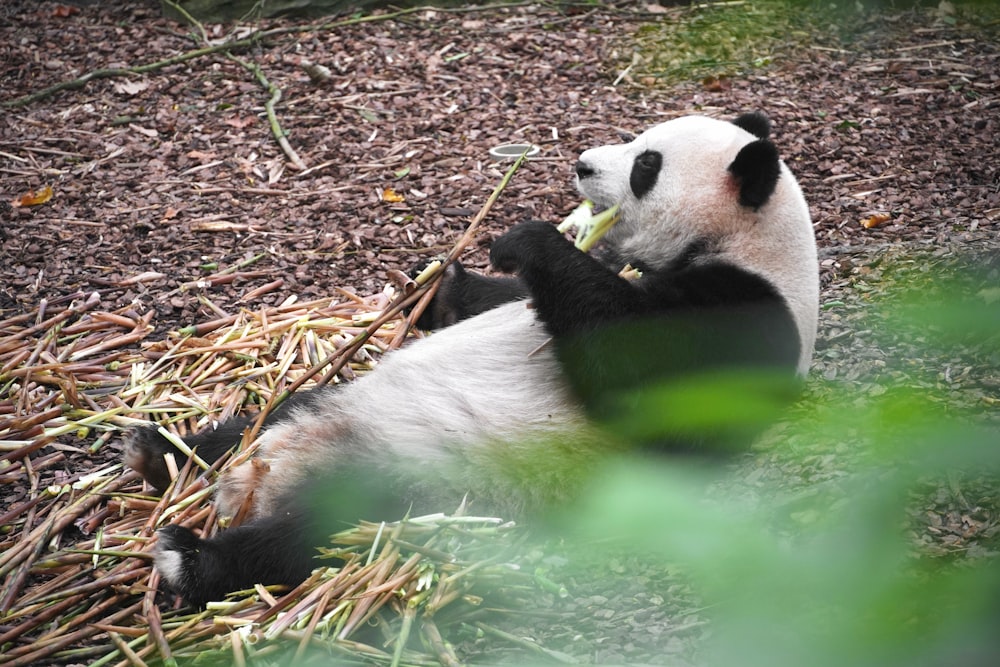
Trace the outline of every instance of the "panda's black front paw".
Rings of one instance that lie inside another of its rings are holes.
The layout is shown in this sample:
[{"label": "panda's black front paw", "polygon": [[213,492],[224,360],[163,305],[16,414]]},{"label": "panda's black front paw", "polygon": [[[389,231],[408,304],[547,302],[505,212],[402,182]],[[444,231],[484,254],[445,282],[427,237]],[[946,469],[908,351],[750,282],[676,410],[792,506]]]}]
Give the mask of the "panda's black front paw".
[{"label": "panda's black front paw", "polygon": [[490,258],[493,267],[506,273],[519,273],[550,256],[553,243],[566,243],[564,238],[553,225],[540,221],[530,221],[516,226],[495,241],[491,247]]},{"label": "panda's black front paw", "polygon": [[200,605],[208,599],[205,594],[204,583],[199,573],[201,568],[199,561],[203,554],[205,542],[197,537],[191,530],[178,525],[169,525],[157,531],[157,543],[154,549],[154,563],[167,587],[178,594],[191,604]]}]

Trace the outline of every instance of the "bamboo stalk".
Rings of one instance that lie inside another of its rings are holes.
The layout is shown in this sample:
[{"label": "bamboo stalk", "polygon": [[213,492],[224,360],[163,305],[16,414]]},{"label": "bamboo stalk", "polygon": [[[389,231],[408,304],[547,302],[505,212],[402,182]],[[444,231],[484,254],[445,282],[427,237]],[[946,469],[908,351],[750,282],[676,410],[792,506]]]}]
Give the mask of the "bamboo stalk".
[{"label": "bamboo stalk", "polygon": [[400,630],[395,639],[395,648],[390,663],[390,667],[398,667],[402,658],[403,651],[408,640],[412,625],[417,613],[417,607],[408,603],[404,609],[401,626]]},{"label": "bamboo stalk", "polygon": [[145,614],[151,637],[152,637],[160,657],[165,665],[176,665],[176,661],[173,657],[169,643],[166,638],[163,631],[161,615],[159,609],[154,605],[142,605],[146,607]]},{"label": "bamboo stalk", "polygon": [[331,596],[331,589],[327,589],[323,594],[312,611],[309,622],[294,654],[292,662],[297,663],[302,659],[315,631],[317,624],[325,612]]},{"label": "bamboo stalk", "polygon": [[316,570],[303,583],[289,591],[277,600],[277,604],[271,606],[260,615],[255,621],[262,625],[266,623],[283,611],[292,606],[296,599],[317,584],[322,578],[322,572]]},{"label": "bamboo stalk", "polygon": [[20,624],[14,626],[0,636],[3,644],[11,642],[53,619],[60,617],[64,613],[84,601],[83,596],[74,596],[57,603],[45,606],[31,604],[24,607],[15,609],[5,617],[5,623],[10,623],[23,617],[27,619]]},{"label": "bamboo stalk", "polygon": [[16,572],[8,579],[3,589],[3,593],[0,597],[0,615],[6,615],[14,604],[16,598],[20,593],[25,583],[32,562],[37,559],[45,548],[56,518],[52,517],[42,528],[42,533],[38,536],[27,557],[18,567]]},{"label": "bamboo stalk", "polygon": [[95,291],[83,303],[69,308],[52,317],[4,338],[0,343],[0,353],[8,352],[21,340],[40,331],[48,331],[60,323],[75,315],[79,315],[96,306],[101,301],[99,296]]},{"label": "bamboo stalk", "polygon": [[421,620],[421,632],[434,651],[439,663],[444,667],[460,667],[463,665],[455,653],[453,647],[444,640],[437,626],[429,615],[425,614]]},{"label": "bamboo stalk", "polygon": [[132,571],[115,575],[106,575],[93,580],[93,581],[65,590],[54,593],[34,599],[32,602],[38,604],[42,604],[63,599],[71,595],[75,596],[80,595],[86,596],[95,592],[123,583],[127,583],[135,578],[136,573]]},{"label": "bamboo stalk", "polygon": [[[34,643],[20,649],[14,649],[8,652],[6,656],[16,658],[5,664],[11,667],[29,667],[33,665],[44,664],[45,660],[63,648],[88,638],[99,632],[97,628],[90,626],[60,635],[53,641],[45,645],[36,648]],[[107,618],[106,622],[115,623],[134,614],[140,607],[140,603],[136,603],[113,614]]]},{"label": "bamboo stalk", "polygon": [[238,632],[236,631],[231,631],[229,635],[231,648],[233,657],[233,663],[235,667],[246,667],[246,660],[243,651],[242,641]]},{"label": "bamboo stalk", "polygon": [[14,507],[0,516],[0,525],[5,526],[12,523],[15,518],[23,514],[47,498],[40,494],[34,494],[32,498]]},{"label": "bamboo stalk", "polygon": [[516,636],[478,621],[473,624],[474,626],[486,633],[497,637],[551,660],[565,664],[575,664],[577,661],[570,656],[554,651],[545,648],[539,644],[531,640]]},{"label": "bamboo stalk", "polygon": [[[107,633],[112,642],[133,667],[147,667],[146,663],[141,659],[121,637],[120,633],[113,631],[108,631]],[[100,627],[96,623],[94,627]]]},{"label": "bamboo stalk", "polygon": [[27,556],[23,555],[48,529],[54,534],[59,533],[80,516],[104,498],[100,493],[109,493],[136,479],[137,475],[133,473],[116,479],[105,480],[96,488],[88,492],[65,508],[59,511],[50,528],[42,526],[33,530],[28,536],[22,537],[21,548],[16,547],[0,556],[0,576],[6,576],[12,568],[20,564]]},{"label": "bamboo stalk", "polygon": [[[334,372],[349,378],[378,354],[400,344],[408,327],[399,314],[404,307],[426,303],[437,282],[432,280],[420,288],[393,298],[386,292],[363,298],[344,290],[325,298],[235,314],[183,329],[177,339],[145,343],[140,351],[127,349],[150,332],[152,311],[140,317],[128,310],[84,312],[81,303],[52,315],[55,303],[41,303],[36,312],[13,323],[16,345],[9,336],[0,340],[0,359],[12,373],[0,391],[11,400],[0,402],[0,436],[22,438],[2,458],[13,463],[0,478],[27,479],[37,488],[40,471],[65,457],[61,452],[31,459],[40,446],[80,429],[103,429],[96,442],[106,442],[118,426],[147,422],[137,416],[151,416],[183,434],[237,412],[245,402],[268,401],[260,417],[307,381],[331,382]],[[10,608],[0,643],[19,643],[15,661],[38,655],[44,661],[73,642],[86,642],[105,631],[114,649],[97,662],[133,665],[159,659],[167,663],[221,630],[204,615],[162,614],[153,601],[159,577],[150,566],[153,530],[168,518],[210,536],[217,527],[213,506],[204,503],[213,473],[252,457],[256,443],[211,465],[203,477],[191,457],[159,500],[136,494],[136,473],[107,480],[100,476],[67,480],[52,498],[33,489],[29,500],[5,511],[2,518],[20,525],[20,533],[4,538],[0,574],[7,575],[0,602]],[[441,518],[392,524],[383,536],[378,526],[363,527],[353,541],[361,548],[344,547],[345,564],[338,570],[319,568],[304,584],[275,598],[265,589],[226,608],[232,623],[256,623],[263,636],[295,639],[299,657],[320,637],[334,636],[343,651],[362,647],[348,638],[372,619],[402,614],[407,625],[387,661],[424,663],[432,658],[405,649],[413,622],[468,592],[473,571],[442,548],[437,536],[444,530],[471,544],[478,528],[472,523],[466,536]],[[73,521],[95,531],[95,537],[43,559],[45,548]],[[510,178],[510,170],[452,252],[457,258]],[[110,607],[137,608],[149,630],[109,620]],[[415,593],[424,567],[434,568],[440,576],[438,588]],[[232,267],[208,278],[216,285],[250,275]],[[447,653],[442,640],[432,648],[440,662]],[[128,607],[140,585],[146,589],[136,606]],[[356,315],[372,323],[364,327],[353,323]],[[29,573],[44,573],[46,581],[36,581]],[[74,656],[95,649],[73,647]],[[36,639],[26,639],[42,628],[46,633]],[[244,646],[232,647],[236,662]],[[264,287],[278,290],[277,280]]]}]

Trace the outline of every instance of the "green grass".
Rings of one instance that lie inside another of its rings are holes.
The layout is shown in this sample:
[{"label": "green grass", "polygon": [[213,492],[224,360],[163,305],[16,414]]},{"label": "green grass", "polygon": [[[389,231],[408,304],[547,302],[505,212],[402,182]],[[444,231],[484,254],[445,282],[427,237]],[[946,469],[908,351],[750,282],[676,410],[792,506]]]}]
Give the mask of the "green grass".
[{"label": "green grass", "polygon": [[[916,0],[832,0],[737,0],[718,2],[698,3],[671,11],[643,25],[637,32],[630,53],[619,53],[618,72],[630,66],[631,79],[644,83],[669,85],[693,81],[713,81],[741,76],[781,62],[793,54],[800,58],[802,50],[810,48],[850,48],[853,40],[864,28],[866,19],[896,10],[919,7],[921,11],[936,11],[937,2],[920,2]],[[987,29],[997,24],[999,3],[994,0],[955,0],[956,12],[941,16],[942,24],[965,22]]]},{"label": "green grass", "polygon": [[817,28],[825,24],[831,10],[779,0],[759,0],[746,2],[697,4],[683,10],[680,15],[668,14],[662,19],[645,25],[637,32],[635,45],[638,59],[632,79],[652,79],[668,84],[714,77],[719,78],[741,74],[769,65],[790,49],[800,48],[814,41]]}]

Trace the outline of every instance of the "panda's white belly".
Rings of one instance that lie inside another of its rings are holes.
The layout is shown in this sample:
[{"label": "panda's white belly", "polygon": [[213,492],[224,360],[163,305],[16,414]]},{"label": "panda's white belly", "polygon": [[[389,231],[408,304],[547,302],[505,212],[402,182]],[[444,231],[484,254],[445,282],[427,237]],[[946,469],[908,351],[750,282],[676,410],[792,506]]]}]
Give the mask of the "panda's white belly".
[{"label": "panda's white belly", "polygon": [[355,384],[344,398],[345,408],[379,417],[367,425],[372,438],[392,448],[397,455],[433,458],[444,455],[448,448],[441,444],[471,447],[513,440],[534,439],[581,426],[583,414],[568,394],[545,329],[525,302],[514,302],[492,310],[419,340],[397,353],[388,355],[375,371]]},{"label": "panda's white belly", "polygon": [[505,451],[519,458],[537,455],[535,445],[546,446],[556,440],[575,442],[582,458],[598,438],[563,381],[547,332],[524,301],[507,304],[442,330],[386,356],[374,371],[330,393],[325,404],[293,413],[293,418],[274,425],[261,435],[257,457],[267,466],[244,464],[224,474],[217,498],[221,514],[234,514],[251,487],[254,491],[254,515],[268,514],[276,498],[293,489],[311,475],[336,466],[339,461],[368,457],[381,461],[394,461],[402,466],[445,461],[474,467]]}]

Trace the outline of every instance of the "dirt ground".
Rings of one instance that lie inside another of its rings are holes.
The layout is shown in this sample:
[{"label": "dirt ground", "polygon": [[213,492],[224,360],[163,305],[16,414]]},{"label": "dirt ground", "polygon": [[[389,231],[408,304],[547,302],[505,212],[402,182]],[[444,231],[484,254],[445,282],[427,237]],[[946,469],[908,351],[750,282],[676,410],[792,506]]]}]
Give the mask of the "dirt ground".
[{"label": "dirt ground", "polygon": [[[619,3],[571,6],[528,5],[459,11],[423,10],[381,20],[276,34],[229,57],[216,52],[128,76],[99,78],[22,105],[18,99],[97,69],[137,67],[198,49],[205,43],[194,30],[161,18],[157,2],[65,3],[5,0],[0,15],[0,321],[42,305],[55,309],[96,291],[105,310],[126,309],[154,325],[147,342],[171,331],[238,311],[327,296],[342,288],[366,296],[381,292],[394,268],[405,272],[450,249],[500,180],[507,165],[491,160],[488,149],[507,142],[534,142],[542,151],[518,171],[462,260],[470,267],[485,268],[489,240],[522,219],[560,220],[580,201],[572,186],[572,167],[579,152],[677,116],[699,112],[727,118],[751,109],[762,109],[773,119],[776,143],[809,200],[818,242],[824,303],[814,377],[846,380],[866,391],[892,351],[866,336],[861,310],[889,283],[880,282],[891,260],[917,271],[971,259],[996,275],[1000,248],[1000,44],[996,20],[939,7],[854,11],[807,41],[778,47],[760,67],[667,83],[648,69],[649,29],[687,9]],[[631,606],[628,613],[594,620],[609,641],[585,646],[570,628],[548,634],[563,649],[606,662],[649,659],[649,647],[628,640],[629,628],[663,622],[655,593],[634,582],[614,595],[585,589],[571,604],[583,609]],[[955,366],[962,395],[994,407],[1000,388],[996,368],[930,360],[906,377],[941,383]],[[42,485],[118,458],[115,442],[94,456],[68,436],[63,467],[43,471]],[[669,620],[679,631],[659,660],[680,665],[703,622],[694,617]],[[254,65],[281,94],[276,116],[300,166],[275,141],[264,107],[269,96],[250,67]],[[209,44],[248,29],[297,26],[289,19],[245,26],[208,26]],[[969,535],[968,517],[951,517],[945,506],[933,511],[947,535]],[[24,500],[25,481],[4,476],[0,509]],[[6,205],[50,186],[52,198],[37,206]],[[977,532],[996,531],[996,516],[974,515]],[[309,62],[327,67],[328,77],[310,79]],[[667,590],[675,584],[666,574],[647,573]],[[0,404],[15,409],[4,385],[0,385]]]},{"label": "dirt ground", "polygon": [[[630,39],[641,24],[670,16],[594,9],[565,13],[532,6],[484,13],[424,12],[386,21],[276,38],[241,55],[256,62],[283,95],[277,114],[290,143],[308,169],[293,171],[271,135],[261,106],[268,97],[248,69],[218,54],[126,78],[102,79],[23,107],[7,107],[2,116],[2,200],[51,185],[55,193],[48,205],[8,210],[3,217],[4,313],[83,290],[98,290],[106,303],[154,310],[161,330],[215,315],[198,295],[224,310],[328,293],[334,285],[366,294],[382,290],[390,267],[408,268],[448,249],[502,175],[487,150],[500,143],[529,140],[543,149],[504,194],[468,261],[481,267],[490,237],[526,218],[560,219],[578,202],[570,177],[576,154],[667,118],[694,112],[731,116],[748,109],[764,109],[774,121],[777,143],[808,197],[822,250],[824,285],[834,280],[836,259],[847,249],[995,242],[999,217],[997,42],[988,27],[941,21],[933,10],[874,13],[856,22],[853,42],[804,48],[716,88],[697,81],[669,87],[648,86],[627,76],[614,85],[629,61]],[[98,68],[138,66],[197,48],[188,30],[162,18],[150,3],[101,3],[61,16],[56,3],[10,2],[0,8],[3,98],[7,102]],[[263,256],[228,285],[160,298],[209,272],[207,263],[227,267],[263,252]],[[328,66],[331,78],[314,85],[302,67],[303,60]],[[282,285],[247,302],[241,297],[278,279]],[[888,214],[888,221],[870,230],[860,224],[874,214]],[[386,201],[387,188],[404,201]]]}]

